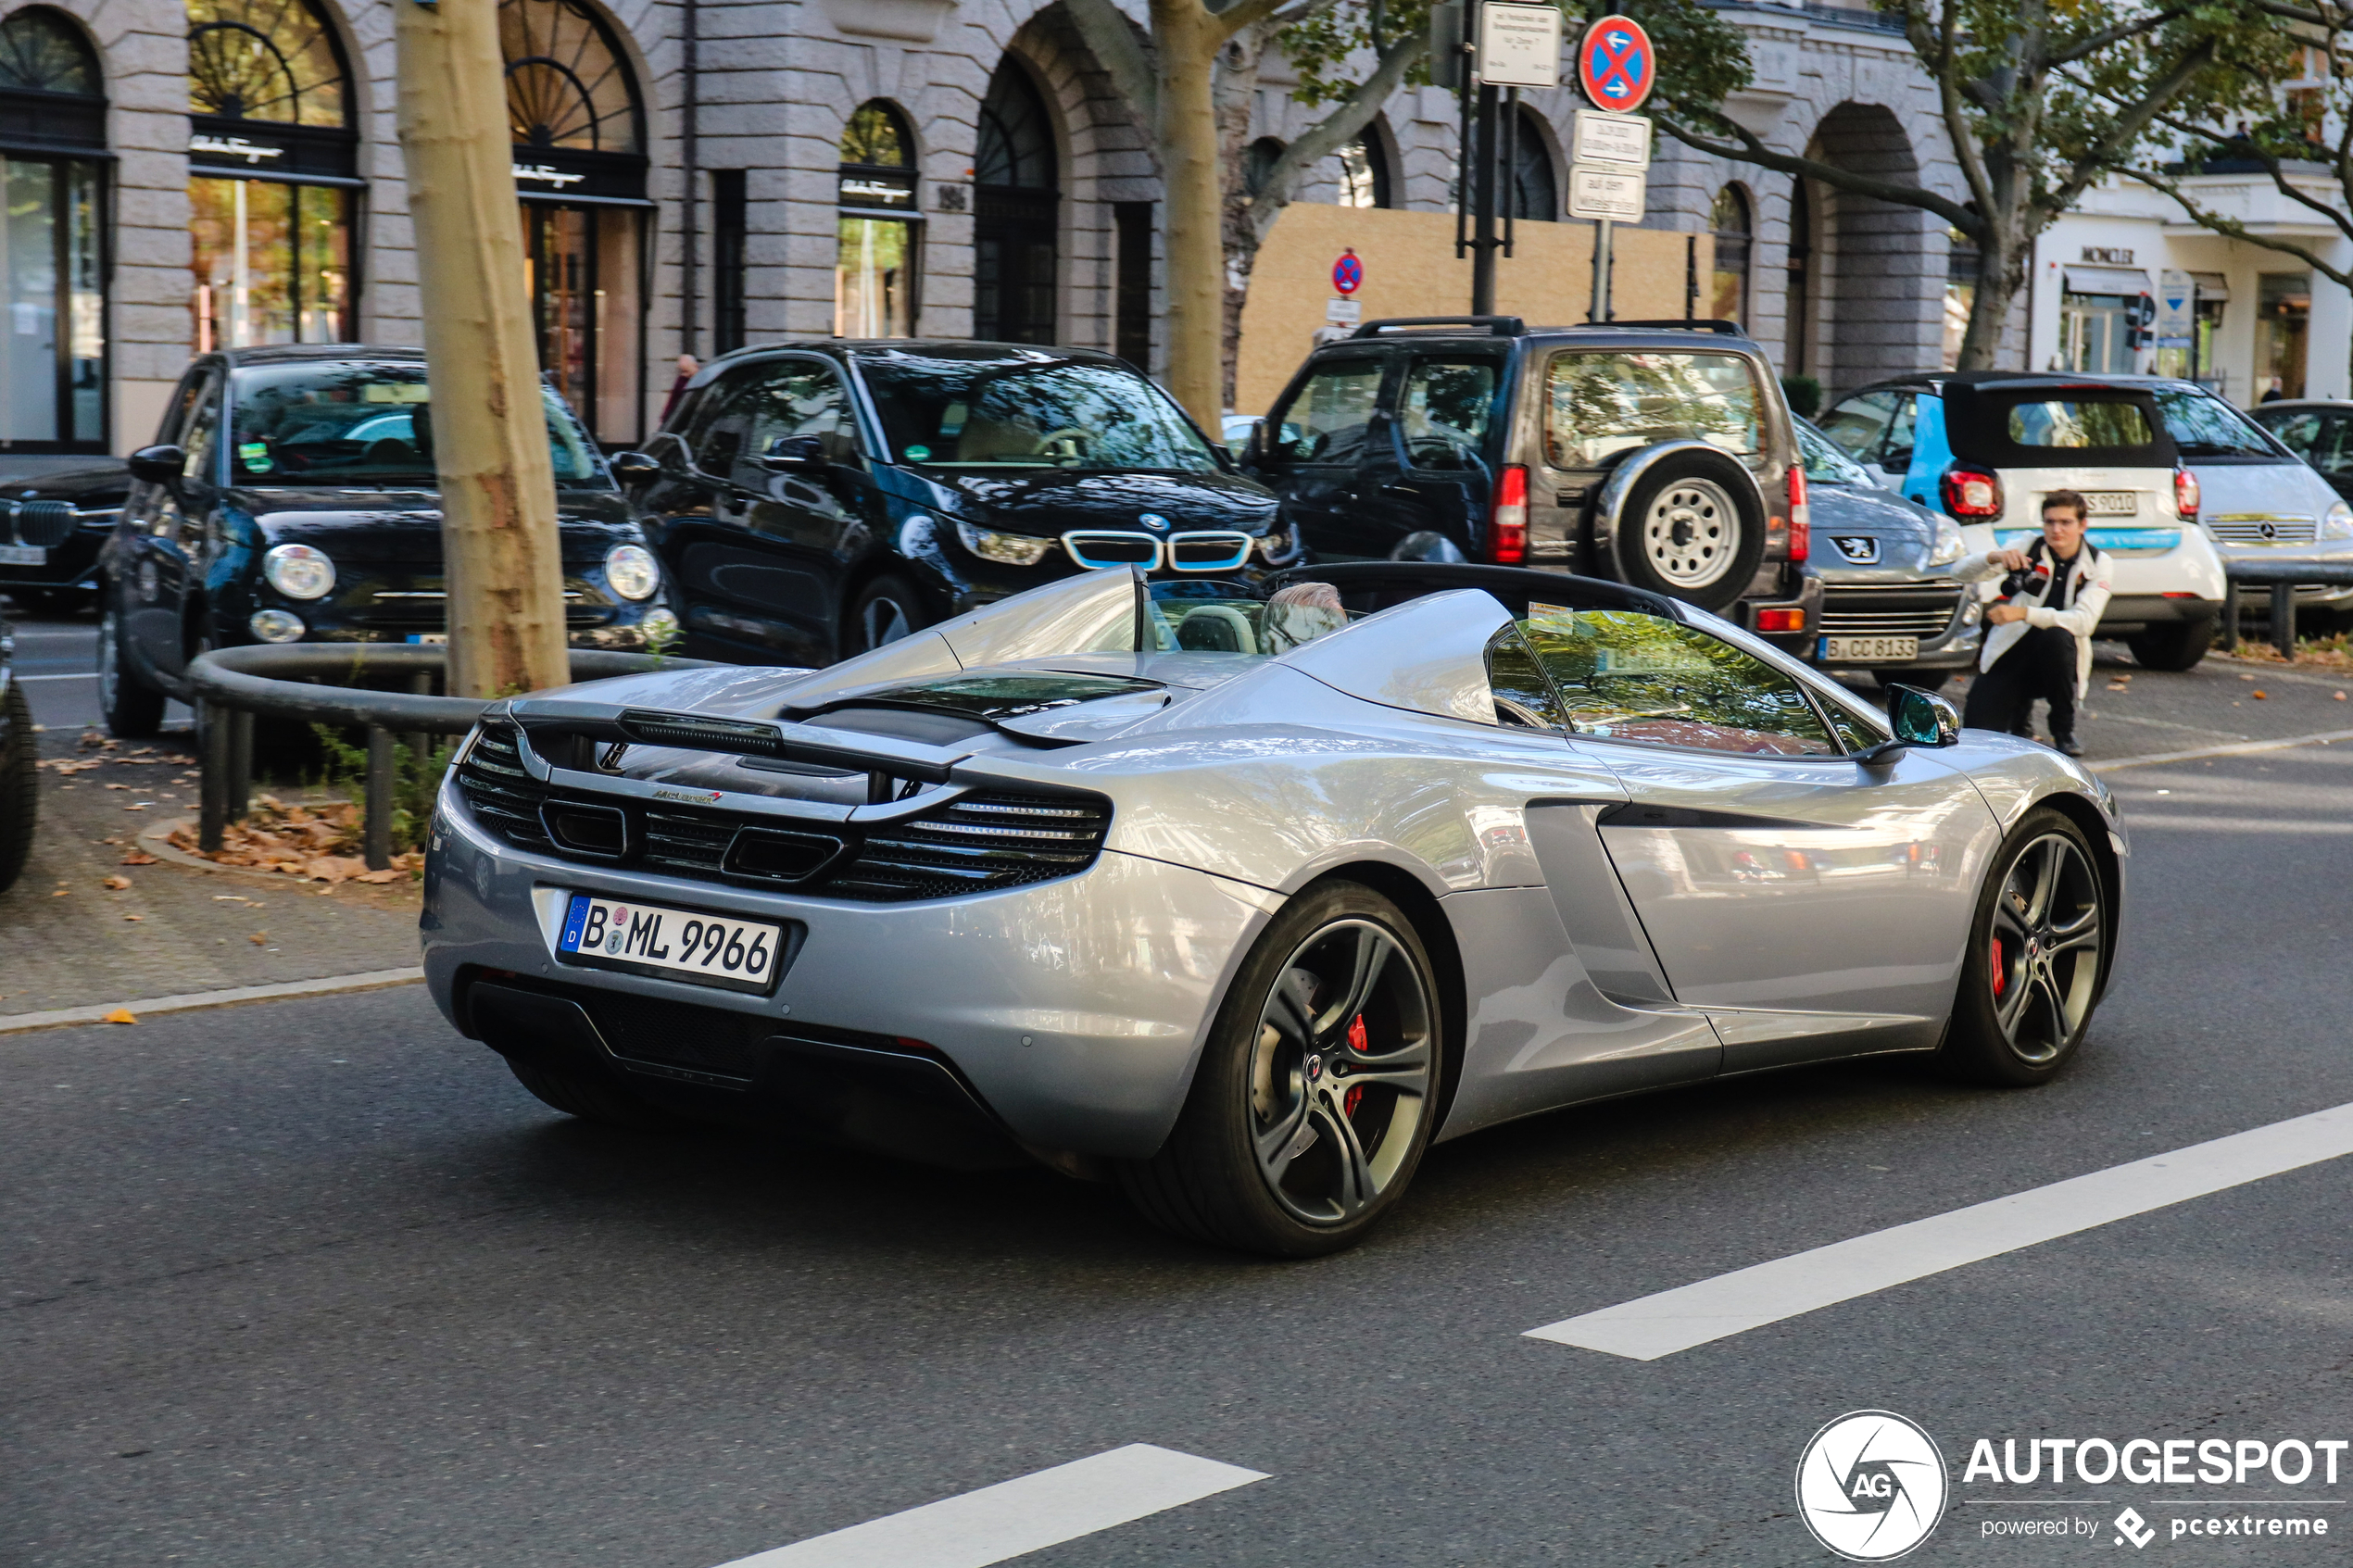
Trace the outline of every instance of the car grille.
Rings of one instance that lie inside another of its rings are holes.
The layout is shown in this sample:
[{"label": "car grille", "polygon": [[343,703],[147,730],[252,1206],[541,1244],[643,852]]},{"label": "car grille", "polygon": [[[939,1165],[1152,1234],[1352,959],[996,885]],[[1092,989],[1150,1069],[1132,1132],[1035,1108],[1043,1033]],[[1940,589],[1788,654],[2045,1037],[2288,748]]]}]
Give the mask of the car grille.
[{"label": "car grille", "polygon": [[1928,638],[1944,634],[1962,601],[1962,589],[1948,584],[1928,583],[1864,587],[1826,586],[1818,625],[1821,633],[1834,635],[1912,635]]},{"label": "car grille", "polygon": [[[351,624],[387,631],[434,633],[446,631],[446,593],[439,589],[413,589],[372,588],[339,602],[338,607]],[[613,608],[609,600],[574,580],[568,581],[564,591],[566,622],[569,627],[599,626],[613,618]]]},{"label": "car grille", "polygon": [[522,765],[513,729],[503,725],[484,728],[458,771],[459,786],[478,820],[503,841],[534,853],[610,865],[609,858],[576,855],[548,837],[539,809],[552,800],[623,807],[637,818],[640,847],[629,863],[635,869],[737,885],[778,887],[776,877],[742,874],[728,869],[728,850],[741,829],[842,834],[850,846],[820,874],[790,887],[795,894],[873,902],[902,901],[1000,890],[1076,874],[1092,864],[1100,853],[1110,822],[1109,803],[1085,796],[974,794],[918,817],[862,830],[719,809],[660,806],[552,788],[531,777]]},{"label": "car grille", "polygon": [[2317,521],[2311,518],[2221,517],[2208,520],[2208,527],[2217,542],[2230,544],[2306,544],[2317,541]]}]

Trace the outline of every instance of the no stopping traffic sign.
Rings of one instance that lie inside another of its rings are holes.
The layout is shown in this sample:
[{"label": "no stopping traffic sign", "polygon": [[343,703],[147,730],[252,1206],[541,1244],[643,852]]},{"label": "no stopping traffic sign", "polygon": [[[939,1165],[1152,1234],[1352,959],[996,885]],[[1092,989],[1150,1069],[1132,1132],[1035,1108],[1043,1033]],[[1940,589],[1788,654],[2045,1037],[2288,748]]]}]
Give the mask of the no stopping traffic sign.
[{"label": "no stopping traffic sign", "polygon": [[1641,24],[1623,15],[1610,15],[1592,24],[1578,43],[1578,82],[1588,99],[1597,107],[1618,112],[1631,112],[1646,100],[1655,83],[1656,63],[1651,40]]}]

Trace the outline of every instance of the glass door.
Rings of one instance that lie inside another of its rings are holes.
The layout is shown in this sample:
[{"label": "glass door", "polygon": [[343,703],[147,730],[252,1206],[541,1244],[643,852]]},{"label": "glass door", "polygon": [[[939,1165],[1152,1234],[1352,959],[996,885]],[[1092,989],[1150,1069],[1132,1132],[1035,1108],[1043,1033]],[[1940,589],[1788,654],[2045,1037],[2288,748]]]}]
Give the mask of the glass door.
[{"label": "glass door", "polygon": [[99,226],[101,205],[97,167],[86,162],[0,157],[0,297],[6,297],[6,323],[0,331],[0,444],[102,441],[105,347]]},{"label": "glass door", "polygon": [[640,337],[639,214],[630,208],[557,205],[533,201],[522,205],[526,270],[542,368],[602,445],[634,442],[638,434]]},{"label": "glass door", "polygon": [[234,179],[191,179],[194,346],[197,352],[266,345],[350,342],[350,192],[338,188]]}]

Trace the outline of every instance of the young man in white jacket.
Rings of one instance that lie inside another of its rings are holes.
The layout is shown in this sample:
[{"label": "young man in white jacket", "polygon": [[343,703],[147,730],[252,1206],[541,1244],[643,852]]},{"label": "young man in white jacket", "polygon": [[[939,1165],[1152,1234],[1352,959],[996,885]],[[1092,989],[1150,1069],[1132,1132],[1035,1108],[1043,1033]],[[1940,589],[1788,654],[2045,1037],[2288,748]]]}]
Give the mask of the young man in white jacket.
[{"label": "young man in white jacket", "polygon": [[2043,536],[2026,550],[1998,549],[1955,568],[1956,578],[1975,582],[2004,572],[2014,574],[2003,600],[1988,608],[1979,674],[1967,696],[1963,721],[1967,726],[2001,730],[2030,736],[2032,701],[2047,699],[2052,745],[2070,758],[2084,754],[2075,735],[2075,705],[2088,689],[2092,636],[2112,592],[2112,562],[2086,540],[2087,502],[2074,491],[2048,493],[2042,504]]}]

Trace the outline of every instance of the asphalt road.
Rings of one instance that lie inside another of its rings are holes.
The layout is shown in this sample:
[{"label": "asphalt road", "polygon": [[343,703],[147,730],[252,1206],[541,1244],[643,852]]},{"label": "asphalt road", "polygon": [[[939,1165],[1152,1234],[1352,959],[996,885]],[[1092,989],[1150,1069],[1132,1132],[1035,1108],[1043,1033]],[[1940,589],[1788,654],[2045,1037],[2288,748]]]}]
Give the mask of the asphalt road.
[{"label": "asphalt road", "polygon": [[[2320,1163],[1920,1279],[1647,1362],[1524,1337],[1524,1330],[1859,1235],[2353,1101],[2343,959],[2353,746],[2127,768],[2111,775],[2137,828],[2128,935],[2116,985],[2072,1071],[2037,1092],[1961,1089],[1888,1065],[1801,1071],[1542,1117],[1439,1148],[1388,1226],[1348,1256],[1279,1266],[1208,1252],[1143,1228],[1110,1191],[1042,1173],[957,1176],[736,1135],[635,1136],[564,1121],[535,1103],[411,988],[0,1038],[0,1563],[23,1568],[141,1563],[707,1567],[1138,1442],[1247,1467],[1268,1477],[1024,1557],[1045,1565],[1810,1564],[1832,1562],[1795,1518],[1791,1478],[1808,1436],[1843,1411],[1880,1407],[1921,1424],[1952,1463],[1955,1504],[1911,1562],[2041,1563],[2117,1552],[2109,1522],[2127,1502],[2158,1531],[2148,1550],[2234,1563],[2343,1562],[2353,1517],[2353,1460],[2334,1485],[2013,1486],[1958,1480],[1975,1438],[2353,1438],[2352,1162]],[[2335,1524],[2327,1540],[2171,1538],[2213,1499]],[[2098,1532],[2058,1539],[1987,1536],[1992,1522],[2082,1518]]]}]

